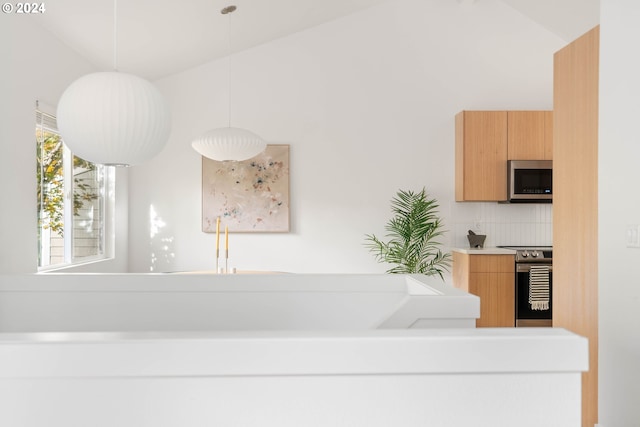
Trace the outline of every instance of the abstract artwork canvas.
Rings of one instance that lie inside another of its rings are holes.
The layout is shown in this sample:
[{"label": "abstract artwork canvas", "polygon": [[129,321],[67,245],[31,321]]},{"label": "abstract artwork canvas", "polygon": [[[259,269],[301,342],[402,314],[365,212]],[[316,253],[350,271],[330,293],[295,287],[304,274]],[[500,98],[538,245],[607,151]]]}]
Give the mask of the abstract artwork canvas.
[{"label": "abstract artwork canvas", "polygon": [[205,157],[202,158],[202,231],[211,233],[216,231],[216,219],[220,216],[223,226],[228,226],[230,232],[289,232],[289,144],[269,144],[263,153],[248,160],[237,162],[224,162],[212,160]]}]

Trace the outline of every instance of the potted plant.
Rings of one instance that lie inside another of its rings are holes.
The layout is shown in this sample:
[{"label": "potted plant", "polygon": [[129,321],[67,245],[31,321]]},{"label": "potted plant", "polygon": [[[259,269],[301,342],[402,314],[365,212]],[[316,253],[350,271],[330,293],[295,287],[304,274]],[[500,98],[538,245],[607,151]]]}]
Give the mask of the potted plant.
[{"label": "potted plant", "polygon": [[394,265],[386,272],[397,274],[413,274],[438,275],[444,280],[443,273],[449,271],[451,254],[442,252],[438,238],[443,235],[442,223],[437,211],[438,205],[436,199],[430,199],[424,188],[419,192],[399,190],[391,202],[391,209],[394,215],[388,222],[385,228],[388,241],[384,242],[374,235],[366,235],[366,245],[375,256],[378,262],[385,262]]}]

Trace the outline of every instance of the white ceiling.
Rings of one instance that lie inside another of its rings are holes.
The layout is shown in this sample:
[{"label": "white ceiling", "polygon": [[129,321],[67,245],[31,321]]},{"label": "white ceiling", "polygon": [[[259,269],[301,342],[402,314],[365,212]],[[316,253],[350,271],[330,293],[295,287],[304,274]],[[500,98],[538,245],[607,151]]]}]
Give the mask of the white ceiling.
[{"label": "white ceiling", "polygon": [[564,40],[569,42],[575,39],[599,24],[600,10],[600,0],[501,0],[555,34]]},{"label": "white ceiling", "polygon": [[[229,24],[231,32],[231,49],[238,51],[324,23],[386,1],[393,2],[398,0],[161,0],[118,0],[115,12],[117,19],[117,43],[114,42],[114,0],[57,0],[47,5],[46,12],[34,18],[53,34],[101,70],[114,69],[114,51],[119,70],[136,74],[152,80],[191,68],[227,54],[229,50]],[[597,24],[599,20],[599,0],[501,0],[567,41],[572,40]],[[461,7],[473,7],[474,3],[489,0],[421,0],[426,1],[457,1]],[[221,15],[221,9],[231,4],[237,5],[238,10],[230,15]]]}]

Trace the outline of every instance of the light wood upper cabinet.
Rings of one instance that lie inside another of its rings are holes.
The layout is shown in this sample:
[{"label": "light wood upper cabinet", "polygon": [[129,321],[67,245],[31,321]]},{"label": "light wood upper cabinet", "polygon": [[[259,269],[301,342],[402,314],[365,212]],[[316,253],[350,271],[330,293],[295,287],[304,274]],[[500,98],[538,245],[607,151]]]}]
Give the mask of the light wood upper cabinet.
[{"label": "light wood upper cabinet", "polygon": [[553,111],[462,111],[455,116],[455,171],[455,187],[456,201],[507,201],[507,160],[552,160],[553,148]]},{"label": "light wood upper cabinet", "polygon": [[456,201],[504,201],[507,197],[507,111],[462,111],[456,115],[455,121],[456,131],[455,153],[456,161]]},{"label": "light wood upper cabinet", "polygon": [[553,160],[553,111],[544,111],[545,119],[545,148],[543,160]]},{"label": "light wood upper cabinet", "polygon": [[507,156],[509,160],[552,160],[552,124],[553,116],[551,111],[508,111],[508,151]]}]

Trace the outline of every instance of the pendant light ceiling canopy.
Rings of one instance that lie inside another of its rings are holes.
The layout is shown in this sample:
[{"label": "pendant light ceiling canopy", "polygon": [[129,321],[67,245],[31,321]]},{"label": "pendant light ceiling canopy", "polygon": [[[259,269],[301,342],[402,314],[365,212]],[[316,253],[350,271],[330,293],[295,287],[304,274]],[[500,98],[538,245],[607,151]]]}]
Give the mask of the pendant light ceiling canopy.
[{"label": "pendant light ceiling canopy", "polygon": [[[246,160],[255,156],[264,151],[266,147],[266,142],[260,137],[254,133],[244,129],[231,127],[231,90],[230,65],[231,47],[230,17],[229,19],[229,79],[228,83],[229,89],[229,113],[228,126],[211,130],[202,135],[192,143],[192,147],[203,156],[218,161],[239,161]],[[226,15],[236,10],[236,6],[230,5],[221,10],[222,15]]]},{"label": "pendant light ceiling canopy", "polygon": [[[170,132],[171,114],[167,103],[156,87],[149,82],[135,75],[114,71],[88,74],[73,82],[65,91],[60,99],[57,109],[57,119],[60,133],[65,143],[73,153],[85,160],[106,165],[129,166],[143,163],[158,154],[166,145]],[[117,69],[117,0],[114,0],[114,69]]]}]

